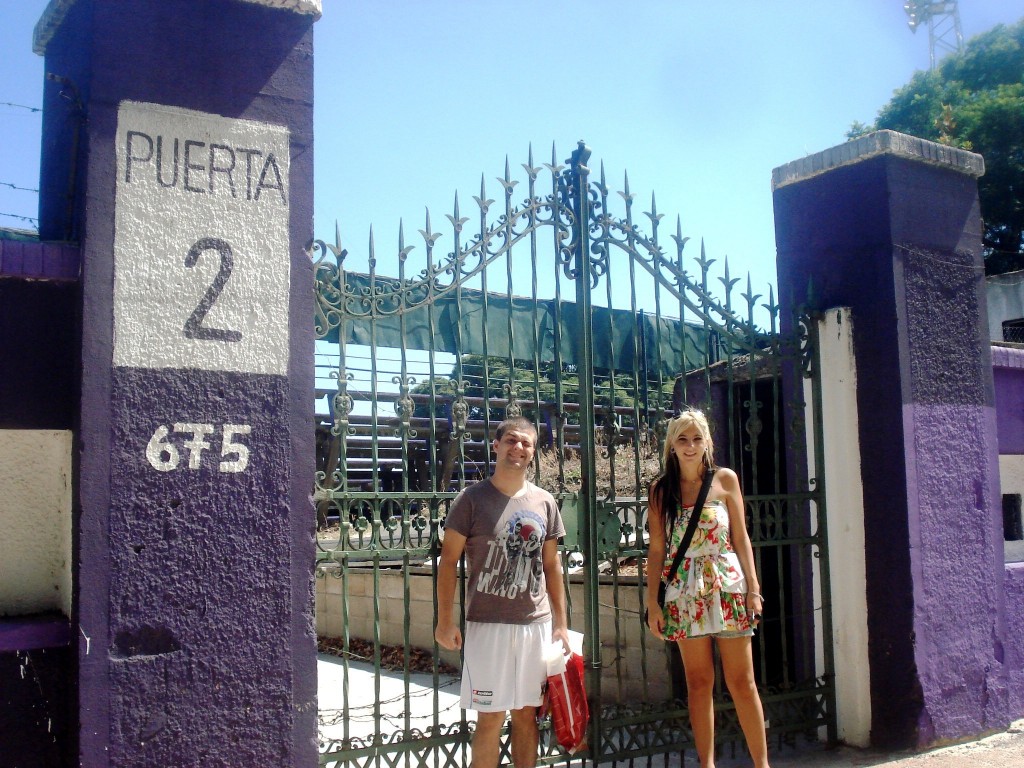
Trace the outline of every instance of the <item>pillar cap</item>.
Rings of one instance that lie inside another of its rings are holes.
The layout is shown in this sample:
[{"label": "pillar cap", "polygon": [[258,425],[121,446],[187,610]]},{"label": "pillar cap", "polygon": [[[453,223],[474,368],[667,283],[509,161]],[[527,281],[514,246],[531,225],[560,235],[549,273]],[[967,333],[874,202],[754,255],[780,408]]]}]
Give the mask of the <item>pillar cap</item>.
[{"label": "pillar cap", "polygon": [[[51,0],[37,23],[33,35],[33,51],[39,55],[45,55],[46,48],[63,21],[69,9],[75,4],[76,0]],[[290,9],[302,14],[307,14],[319,19],[322,14],[322,0],[240,0],[273,8]]]},{"label": "pillar cap", "polygon": [[983,157],[979,154],[889,130],[882,130],[858,138],[837,146],[775,168],[772,173],[772,187],[773,191],[794,183],[803,181],[841,167],[855,164],[878,156],[889,155],[945,168],[963,173],[974,178],[984,175],[985,169]]}]

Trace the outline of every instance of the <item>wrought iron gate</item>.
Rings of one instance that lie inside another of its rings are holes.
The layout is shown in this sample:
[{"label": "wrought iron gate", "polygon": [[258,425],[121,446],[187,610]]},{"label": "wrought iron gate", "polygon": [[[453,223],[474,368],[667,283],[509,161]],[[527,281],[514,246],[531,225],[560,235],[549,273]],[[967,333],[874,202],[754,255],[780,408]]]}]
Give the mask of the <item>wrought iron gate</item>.
[{"label": "wrought iron gate", "polygon": [[[684,404],[703,408],[713,424],[718,462],[736,469],[744,485],[747,517],[766,601],[764,621],[755,642],[755,662],[773,742],[822,731],[834,739],[835,717],[823,479],[813,469],[822,466],[814,323],[802,317],[783,323],[771,291],[765,304],[748,283],[734,306],[735,284],[725,264],[721,300],[710,291],[712,261],[701,246],[694,275],[684,269],[685,239],[678,221],[666,250],[654,198],[639,227],[627,178],[622,192],[610,192],[602,168],[596,180],[587,165],[591,153],[581,142],[567,163],[524,164],[526,195],[515,205],[518,184],[506,166],[497,203],[483,185],[474,200],[474,235],[456,197],[445,247],[428,217],[420,232],[426,256],[415,259],[400,227],[396,260],[379,269],[372,234],[365,263],[356,266],[339,243],[314,242],[319,375],[326,408],[318,426],[318,627],[337,656],[337,683],[321,683],[321,765],[465,765],[473,718],[458,708],[456,680],[432,639],[436,600],[433,570],[446,509],[460,488],[489,474],[492,431],[506,415],[525,415],[536,423],[540,437],[533,481],[553,491],[568,526],[563,555],[572,627],[584,631],[593,723],[586,760],[603,765],[685,750],[690,743],[681,673],[672,646],[656,641],[641,624],[646,488],[661,467],[660,448],[668,418]],[[719,692],[718,740],[732,743],[742,738],[726,695]],[[554,747],[546,747],[542,764],[569,763]]]}]

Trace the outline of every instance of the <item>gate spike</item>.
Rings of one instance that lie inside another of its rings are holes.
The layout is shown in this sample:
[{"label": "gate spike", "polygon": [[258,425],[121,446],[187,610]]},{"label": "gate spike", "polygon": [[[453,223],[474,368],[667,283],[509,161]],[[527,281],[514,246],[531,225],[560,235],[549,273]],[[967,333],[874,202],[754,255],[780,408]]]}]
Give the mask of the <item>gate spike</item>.
[{"label": "gate spike", "polygon": [[552,143],[552,149],[551,164],[543,164],[548,168],[552,175],[553,179],[556,179],[564,167],[558,163],[557,158],[556,146],[554,140]]},{"label": "gate spike", "polygon": [[761,296],[760,294],[753,294],[751,274],[748,271],[747,278],[747,282],[746,293],[741,294],[746,300],[748,304],[748,313],[752,314],[752,313],[757,301]]},{"label": "gate spike", "polygon": [[413,246],[406,247],[404,241],[404,222],[400,217],[399,230],[399,257],[400,265],[404,265],[408,255],[413,250]]},{"label": "gate spike", "polygon": [[368,256],[368,262],[371,275],[375,272],[376,261],[375,257],[373,225],[371,223],[369,233]]},{"label": "gate spike", "polygon": [[651,201],[651,211],[645,213],[652,223],[652,227],[656,230],[661,218],[663,218],[663,214],[657,214],[656,199],[655,193],[652,190]]},{"label": "gate spike", "polygon": [[724,285],[726,293],[726,298],[727,302],[731,302],[731,293],[735,284],[741,280],[738,278],[730,279],[730,277],[728,258],[726,255],[724,262],[724,277],[719,278],[720,282]]},{"label": "gate spike", "polygon": [[454,201],[454,215],[450,215],[446,214],[446,218],[450,221],[456,234],[460,233],[465,222],[468,221],[468,217],[460,217],[460,213],[458,193],[456,191]]},{"label": "gate spike", "polygon": [[485,184],[485,179],[483,174],[481,174],[480,195],[479,197],[474,197],[480,208],[482,215],[485,216],[490,205],[494,201],[486,197]]},{"label": "gate spike", "polygon": [[435,242],[441,237],[441,233],[433,233],[431,226],[429,208],[425,208],[425,230],[418,230],[424,239],[429,253]]},{"label": "gate spike", "polygon": [[511,197],[514,187],[518,185],[518,181],[512,180],[510,176],[510,169],[508,156],[506,154],[505,163],[505,167],[504,178],[499,178],[498,181],[502,184],[505,194],[507,204]]},{"label": "gate spike", "polygon": [[690,238],[682,236],[681,227],[681,218],[677,213],[677,224],[676,233],[671,237],[676,243],[680,257],[684,247]]},{"label": "gate spike", "polygon": [[701,238],[701,248],[700,255],[697,261],[702,271],[702,285],[706,285],[706,277],[710,267],[715,261],[714,259],[708,260],[706,256],[706,250],[704,238]]},{"label": "gate spike", "polygon": [[775,302],[774,293],[774,288],[769,282],[769,297],[767,305],[762,305],[769,313],[769,314],[773,328],[778,315],[780,308]]},{"label": "gate spike", "polygon": [[619,193],[625,202],[627,210],[627,215],[629,215],[629,210],[631,209],[631,205],[636,195],[631,194],[628,178],[628,172],[624,170],[624,190]]},{"label": "gate spike", "polygon": [[536,179],[540,168],[534,166],[534,161],[532,149],[532,142],[530,142],[528,149],[528,162],[521,165],[528,174],[532,190],[533,183]]}]

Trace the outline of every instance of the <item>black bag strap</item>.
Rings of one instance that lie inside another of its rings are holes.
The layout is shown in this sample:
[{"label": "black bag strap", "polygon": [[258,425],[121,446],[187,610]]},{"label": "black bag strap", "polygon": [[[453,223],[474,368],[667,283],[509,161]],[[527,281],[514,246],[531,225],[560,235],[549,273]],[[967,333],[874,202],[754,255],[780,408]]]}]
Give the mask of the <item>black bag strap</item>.
[{"label": "black bag strap", "polygon": [[711,486],[715,468],[708,468],[705,473],[703,482],[688,523],[687,528],[671,565],[666,583],[671,583],[674,579],[693,537]]}]

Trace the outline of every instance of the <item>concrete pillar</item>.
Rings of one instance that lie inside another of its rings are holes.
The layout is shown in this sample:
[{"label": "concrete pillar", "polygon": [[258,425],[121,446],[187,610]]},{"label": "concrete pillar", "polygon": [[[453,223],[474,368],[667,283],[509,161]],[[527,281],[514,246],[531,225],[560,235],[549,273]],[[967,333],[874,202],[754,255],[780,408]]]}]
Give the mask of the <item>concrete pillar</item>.
[{"label": "concrete pillar", "polygon": [[47,56],[40,234],[82,243],[82,390],[77,439],[75,576],[77,596],[73,628],[79,645],[80,764],[121,766],[314,765],[316,760],[316,681],[312,581],[313,368],[311,266],[303,250],[312,225],[312,26],[321,9],[318,0],[54,0],[36,29],[36,48]]},{"label": "concrete pillar", "polygon": [[[1009,721],[1002,645],[1006,631],[996,428],[980,240],[981,231],[976,180],[984,172],[981,156],[891,132],[880,132],[776,169],[773,178],[780,300],[783,317],[801,303],[819,310],[848,306],[853,327],[861,478],[864,492],[864,536],[872,744],[885,747],[922,745],[1004,727]],[[831,540],[830,548],[847,546],[845,540]],[[844,577],[833,570],[832,582]]]}]

